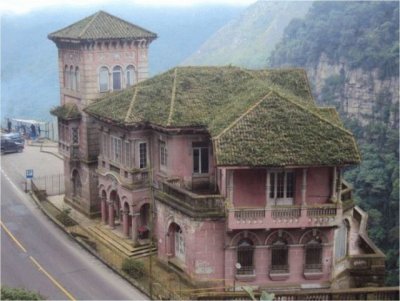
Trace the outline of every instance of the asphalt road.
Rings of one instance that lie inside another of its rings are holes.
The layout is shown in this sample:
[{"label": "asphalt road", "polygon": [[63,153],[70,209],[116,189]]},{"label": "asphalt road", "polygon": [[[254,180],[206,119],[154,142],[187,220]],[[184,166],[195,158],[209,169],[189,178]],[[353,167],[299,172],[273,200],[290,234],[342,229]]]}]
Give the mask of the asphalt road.
[{"label": "asphalt road", "polygon": [[[16,177],[15,169],[8,171],[3,163],[10,160],[13,155],[2,156],[1,173],[1,284],[15,287],[20,287],[39,292],[49,300],[143,300],[148,298],[145,296],[91,255],[52,223],[34,204],[30,197],[21,190],[20,178]],[[15,154],[15,156],[23,156],[23,154]]]}]

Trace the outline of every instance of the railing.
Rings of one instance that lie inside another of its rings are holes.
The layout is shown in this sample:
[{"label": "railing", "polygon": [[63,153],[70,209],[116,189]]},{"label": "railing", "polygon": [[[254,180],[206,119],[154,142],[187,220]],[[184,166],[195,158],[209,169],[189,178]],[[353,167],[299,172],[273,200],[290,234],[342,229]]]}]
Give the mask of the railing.
[{"label": "railing", "polygon": [[158,200],[162,201],[167,203],[178,210],[184,211],[187,214],[191,216],[216,216],[223,217],[225,208],[225,198],[220,195],[199,195],[191,192],[174,184],[169,183],[164,181],[165,182],[160,182],[160,189],[155,191],[155,195]]},{"label": "railing", "polygon": [[[273,300],[316,300],[320,301],[325,300],[399,300],[399,287],[369,287],[367,288],[353,288],[337,290],[331,289],[311,289],[286,292],[281,290],[276,292],[275,290],[266,288],[265,291],[272,292],[276,295]],[[234,291],[218,292],[205,291],[203,292],[198,292],[192,295],[190,299],[197,300],[246,300],[250,299],[248,293],[241,291],[232,292]],[[261,294],[258,290],[255,294],[256,299],[259,299]]]},{"label": "railing", "polygon": [[310,217],[319,217],[332,216],[336,216],[337,213],[337,209],[335,205],[326,205],[324,206],[307,208],[307,216]]},{"label": "railing", "polygon": [[255,275],[255,271],[254,266],[241,266],[241,268],[236,270],[236,274],[240,276],[243,275]]},{"label": "railing", "polygon": [[295,219],[300,217],[301,215],[301,210],[300,206],[290,206],[292,207],[281,208],[277,207],[272,209],[271,213],[271,217],[274,219]]},{"label": "railing", "polygon": [[289,265],[271,265],[270,272],[271,273],[289,273]]},{"label": "railing", "polygon": [[275,206],[264,208],[231,208],[227,209],[228,221],[228,229],[250,229],[273,228],[286,228],[309,227],[313,227],[336,226],[340,221],[340,217],[342,214],[342,209],[334,204],[322,204],[324,205],[312,206],[300,206],[296,205],[290,206]]},{"label": "railing", "polygon": [[305,272],[309,272],[322,271],[322,264],[305,264],[304,266],[304,270]]}]

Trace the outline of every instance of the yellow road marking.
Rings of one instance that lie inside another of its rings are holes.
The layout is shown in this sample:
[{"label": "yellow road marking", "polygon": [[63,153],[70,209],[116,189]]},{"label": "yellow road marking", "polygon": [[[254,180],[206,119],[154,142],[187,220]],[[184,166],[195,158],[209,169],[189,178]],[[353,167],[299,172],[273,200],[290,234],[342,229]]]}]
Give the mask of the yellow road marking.
[{"label": "yellow road marking", "polygon": [[1,226],[4,230],[17,245],[22,251],[26,253],[27,252],[26,250],[22,245],[8,229],[3,223],[1,220],[0,223]]},{"label": "yellow road marking", "polygon": [[32,256],[29,256],[30,260],[36,265],[39,270],[40,271],[44,273],[53,283],[55,285],[71,300],[74,301],[76,301],[76,299],[62,286],[37,262]]}]

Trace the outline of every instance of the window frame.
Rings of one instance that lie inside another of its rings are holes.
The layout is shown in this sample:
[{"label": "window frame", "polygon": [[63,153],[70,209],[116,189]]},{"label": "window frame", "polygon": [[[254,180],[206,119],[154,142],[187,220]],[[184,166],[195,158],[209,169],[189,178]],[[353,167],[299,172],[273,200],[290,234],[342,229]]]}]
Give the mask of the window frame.
[{"label": "window frame", "polygon": [[[110,77],[109,68],[106,66],[101,66],[99,69],[98,83],[99,85],[99,92],[102,93],[110,91]],[[102,75],[105,76],[106,76],[104,83],[102,81]]]},{"label": "window frame", "polygon": [[168,160],[168,154],[166,141],[160,140],[159,141],[159,147],[160,169],[165,169],[167,168]]},{"label": "window frame", "polygon": [[[210,161],[209,146],[205,144],[201,145],[202,144],[193,143],[192,148],[192,152],[193,168],[192,170],[193,174],[198,175],[205,175],[209,174],[210,166]],[[203,157],[205,153],[207,157],[207,166],[203,166]],[[198,153],[198,160],[196,165],[195,154],[196,150]],[[195,170],[196,166],[198,167],[198,171]],[[204,167],[206,167],[206,170],[203,170]]]},{"label": "window frame", "polygon": [[313,239],[307,243],[304,248],[304,267],[305,271],[322,271],[323,255],[323,248],[322,244],[314,239]]},{"label": "window frame", "polygon": [[[112,68],[112,90],[115,91],[119,91],[123,89],[123,71],[121,66],[117,65]],[[116,79],[119,79],[119,87],[116,87]],[[116,75],[117,74],[120,76],[116,77]]]},{"label": "window frame", "polygon": [[[236,269],[236,274],[239,275],[254,275],[255,273],[254,255],[255,251],[254,243],[249,239],[245,238],[243,238],[238,242],[237,247],[237,263],[241,264],[240,265],[240,268],[235,267]],[[251,262],[251,265],[247,264],[246,266],[243,261],[250,262]]]},{"label": "window frame", "polygon": [[111,135],[110,137],[111,145],[110,160],[116,163],[122,163],[122,139],[118,137]]},{"label": "window frame", "polygon": [[[273,170],[268,172],[269,174],[269,179],[270,183],[269,184],[270,188],[269,195],[269,199],[274,201],[276,205],[293,205],[295,197],[295,175],[296,175],[294,170]],[[288,183],[288,177],[292,177],[291,178]]]},{"label": "window frame", "polygon": [[[142,141],[138,143],[138,165],[140,169],[144,169],[147,168],[148,164],[148,149],[147,144],[149,144],[145,141]],[[142,151],[141,147],[143,145],[145,145],[144,159],[142,156]]]},{"label": "window frame", "polygon": [[126,83],[126,87],[132,86],[137,83],[136,82],[137,77],[136,74],[136,70],[135,66],[131,65],[128,65],[126,68],[125,77]]},{"label": "window frame", "polygon": [[[272,272],[277,273],[288,273],[289,271],[289,248],[287,242],[281,239],[279,239],[273,243],[271,247],[270,269]],[[279,264],[274,263],[274,262],[278,262]],[[280,262],[282,260],[285,262]]]}]

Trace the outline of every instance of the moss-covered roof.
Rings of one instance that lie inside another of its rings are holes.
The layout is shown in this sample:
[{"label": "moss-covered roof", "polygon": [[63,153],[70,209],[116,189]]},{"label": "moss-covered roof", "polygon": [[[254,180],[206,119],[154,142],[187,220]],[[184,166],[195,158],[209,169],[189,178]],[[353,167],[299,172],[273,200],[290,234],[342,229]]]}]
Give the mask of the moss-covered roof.
[{"label": "moss-covered roof", "polygon": [[79,40],[88,40],[111,39],[141,39],[139,38],[155,39],[157,35],[145,29],[102,11],[96,13],[55,32],[48,35],[48,38],[54,41],[62,39]]},{"label": "moss-covered roof", "polygon": [[55,116],[61,119],[66,120],[78,119],[81,118],[81,114],[78,108],[75,104],[68,103],[60,106],[54,107],[56,108],[51,109],[50,113]]},{"label": "moss-covered roof", "polygon": [[86,108],[87,113],[104,121],[119,125],[130,126],[147,123],[167,128],[186,127],[203,127],[207,129],[214,141],[217,161],[217,165],[275,166],[298,165],[326,165],[359,163],[360,158],[352,134],[344,130],[335,110],[331,108],[317,108],[313,100],[305,72],[299,69],[283,70],[249,70],[233,67],[178,67],[142,82],[124,91],[109,95]]}]

